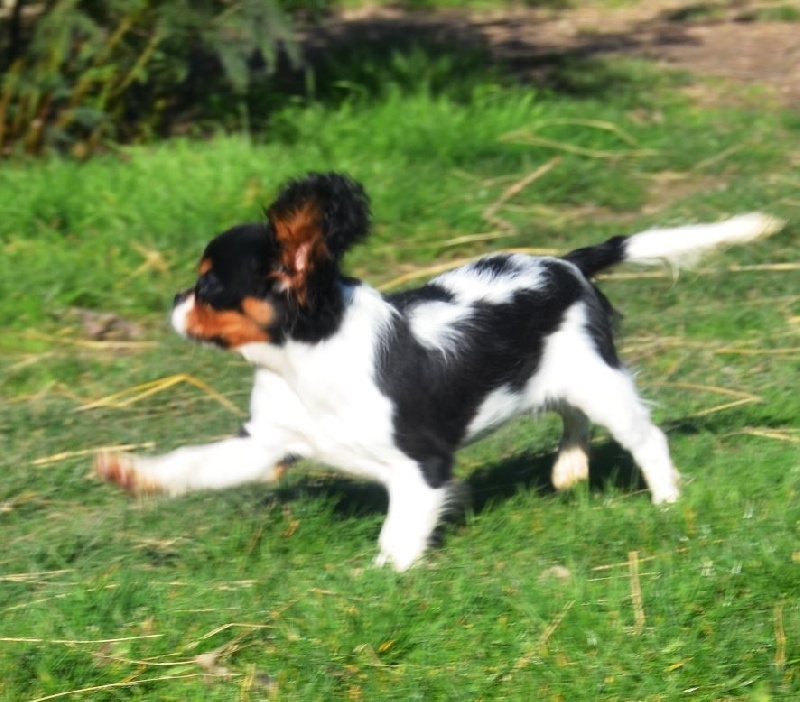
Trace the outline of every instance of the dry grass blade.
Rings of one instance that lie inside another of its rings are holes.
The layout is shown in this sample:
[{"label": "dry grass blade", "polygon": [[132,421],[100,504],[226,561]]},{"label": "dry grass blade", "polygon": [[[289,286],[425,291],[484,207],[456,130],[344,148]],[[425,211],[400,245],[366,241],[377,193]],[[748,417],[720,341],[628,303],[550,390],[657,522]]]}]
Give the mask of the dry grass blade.
[{"label": "dry grass blade", "polygon": [[[605,582],[619,579],[623,577],[628,577],[627,573],[596,578],[590,578],[585,581],[587,582]],[[660,575],[660,571],[640,571],[639,574],[640,577],[649,576],[656,576]]]},{"label": "dry grass blade", "polygon": [[[378,290],[387,291],[395,289],[407,283],[424,278],[430,278],[474,261],[476,257],[465,257],[456,259],[452,259],[444,263],[417,268],[390,280],[378,286]],[[551,256],[558,253],[552,249],[522,247],[524,248],[510,248],[500,250],[496,253],[517,253],[535,256]]]},{"label": "dry grass blade", "polygon": [[774,628],[776,643],[775,666],[782,669],[786,663],[786,645],[787,641],[783,621],[783,602],[778,602],[775,607],[773,619]]},{"label": "dry grass blade", "polygon": [[598,275],[596,279],[611,280],[634,280],[647,279],[670,278],[674,277],[672,274],[665,271],[650,271],[648,272],[618,272]]},{"label": "dry grass blade", "polygon": [[544,631],[537,642],[540,649],[545,646],[564,619],[566,615],[575,604],[575,600],[571,600],[566,603],[562,609]]},{"label": "dry grass blade", "polygon": [[[596,572],[601,571],[605,571],[617,568],[625,567],[626,568],[630,566],[630,560],[623,562],[619,563],[607,564],[602,565],[593,567],[592,570]],[[639,563],[655,560],[656,556],[652,556],[642,557],[641,556],[637,558]]]},{"label": "dry grass blade", "polygon": [[631,594],[635,623],[634,632],[637,636],[643,631],[646,620],[643,605],[639,568],[639,555],[637,551],[631,551],[629,554],[629,568],[631,584]]},{"label": "dry grass blade", "polygon": [[147,634],[134,636],[103,639],[74,640],[70,639],[50,639],[26,637],[0,637],[0,642],[23,643],[38,643],[68,645],[88,645],[118,643],[128,641],[148,639],[162,638],[163,634]]},{"label": "dry grass blade", "polygon": [[636,149],[628,151],[607,151],[578,146],[567,142],[562,142],[539,136],[528,131],[520,130],[501,136],[500,141],[510,143],[517,143],[560,150],[564,152],[589,158],[604,159],[637,158],[652,156],[658,152],[653,149]]},{"label": "dry grass blade", "polygon": [[479,234],[459,236],[445,241],[438,245],[439,251],[469,243],[477,243],[498,240],[510,236],[511,232],[491,232]]},{"label": "dry grass blade", "polygon": [[695,173],[702,170],[723,160],[729,156],[751,146],[752,142],[748,141],[739,143],[727,148],[720,152],[699,162],[692,167],[690,172]]},{"label": "dry grass blade", "polygon": [[169,273],[170,269],[169,265],[164,258],[162,253],[156,249],[149,249],[135,242],[130,245],[142,256],[144,260],[128,277],[130,279],[140,276],[152,270],[165,275]]},{"label": "dry grass blade", "polygon": [[73,572],[75,572],[71,569],[67,569],[63,570],[44,571],[21,573],[13,573],[1,576],[0,577],[0,582],[34,582],[46,578]]},{"label": "dry grass blade", "polygon": [[636,140],[615,123],[605,120],[566,118],[543,120],[537,123],[537,127],[571,125],[589,127],[595,129],[609,132],[614,134],[621,140],[633,147],[639,148],[640,144]]},{"label": "dry grass blade", "polygon": [[30,700],[30,702],[45,702],[49,700],[70,696],[96,692],[118,688],[128,688],[156,682],[205,677],[208,674],[196,673],[162,676],[137,680],[123,681],[65,691]]},{"label": "dry grass blade", "polygon": [[800,444],[800,430],[786,430],[768,429],[748,428],[725,434],[725,436],[742,435],[756,436],[796,444]]},{"label": "dry grass blade", "polygon": [[84,411],[99,408],[122,408],[127,407],[141,400],[159,393],[182,383],[188,384],[198,388],[225,407],[237,416],[244,416],[245,413],[238,408],[223,395],[202,381],[187,374],[178,374],[145,383],[98,399],[80,406],[76,411]]},{"label": "dry grass blade", "polygon": [[796,354],[800,354],[800,347],[791,347],[787,348],[760,349],[740,348],[727,348],[717,349],[715,353],[723,355],[752,355],[756,356],[761,355],[775,355]]},{"label": "dry grass blade", "polygon": [[272,629],[275,627],[268,625],[236,622],[232,622],[220,626],[208,632],[197,640],[183,647],[184,651],[190,650],[197,647],[203,642],[213,637],[222,632],[232,629],[241,628],[249,631],[253,631],[267,629]]},{"label": "dry grass blade", "polygon": [[743,405],[762,401],[758,398],[754,397],[746,397],[731,402],[715,406],[693,413],[688,416],[695,417],[702,417],[707,416],[729,409]]},{"label": "dry grass blade", "polygon": [[561,161],[561,157],[556,157],[547,162],[534,171],[528,174],[505,189],[499,198],[493,203],[484,209],[482,216],[484,220],[506,231],[514,229],[513,226],[501,218],[496,214],[505,203],[520,192],[526,187],[546,174],[551,170]]},{"label": "dry grass blade", "polygon": [[518,658],[513,667],[513,670],[520,670],[526,667],[539,655],[541,655],[551,637],[562,623],[567,614],[575,604],[575,600],[569,600],[562,608],[541,634],[533,651],[525,654]]},{"label": "dry grass blade", "polygon": [[54,344],[74,346],[91,350],[103,351],[114,350],[139,350],[153,348],[157,346],[157,342],[149,341],[102,340],[77,339],[54,335],[50,335],[34,331],[29,331],[24,334],[26,337]]},{"label": "dry grass blade", "polygon": [[474,259],[471,256],[466,258],[454,259],[447,262],[419,268],[394,278],[378,286],[378,289],[382,291],[392,290],[412,281],[435,276],[457,267],[468,263]]},{"label": "dry grass blade", "polygon": [[784,272],[800,270],[800,263],[796,262],[786,262],[782,263],[770,263],[762,264],[740,265],[735,264],[728,266],[727,270],[731,272],[761,271],[780,272]]},{"label": "dry grass blade", "polygon": [[750,399],[754,401],[762,401],[763,398],[748,392],[716,386],[679,382],[657,382],[649,384],[653,387],[663,387],[702,391],[715,393],[741,399]]},{"label": "dry grass blade", "polygon": [[125,452],[143,449],[150,449],[154,447],[153,442],[144,442],[146,443],[130,444],[110,445],[71,451],[65,451],[50,455],[33,461],[31,465],[38,466],[50,465],[74,458],[89,456],[97,453],[106,452],[116,453]]}]

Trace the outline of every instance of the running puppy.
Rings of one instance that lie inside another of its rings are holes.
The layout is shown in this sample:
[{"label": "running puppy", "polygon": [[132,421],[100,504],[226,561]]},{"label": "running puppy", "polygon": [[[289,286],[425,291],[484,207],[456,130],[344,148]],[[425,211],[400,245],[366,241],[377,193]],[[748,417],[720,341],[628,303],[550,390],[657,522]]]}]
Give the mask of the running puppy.
[{"label": "running puppy", "polygon": [[267,211],[267,222],[239,225],[219,235],[207,246],[199,264],[197,284],[176,296],[170,321],[181,336],[238,352],[256,367],[250,419],[236,438],[180,449],[158,457],[99,454],[94,465],[99,476],[134,492],[162,491],[174,495],[200,489],[222,489],[249,481],[274,481],[286,456],[309,457],[354,475],[379,481],[389,490],[389,513],[382,527],[376,561],[404,571],[423,555],[447,498],[456,450],[515,415],[551,410],[562,415],[564,428],[551,478],[558,489],[587,478],[590,422],[604,425],[639,465],[655,503],[672,503],[679,497],[678,474],[671,463],[666,437],[652,422],[614,348],[611,305],[590,279],[601,271],[625,261],[681,263],[717,246],[756,239],[780,228],[778,220],[758,213],[742,215],[720,223],[650,230],[574,251],[561,258],[493,254],[439,276],[419,288],[387,296],[341,272],[341,260],[349,248],[366,237],[370,226],[370,202],[362,186],[343,175],[313,173],[289,183]]}]

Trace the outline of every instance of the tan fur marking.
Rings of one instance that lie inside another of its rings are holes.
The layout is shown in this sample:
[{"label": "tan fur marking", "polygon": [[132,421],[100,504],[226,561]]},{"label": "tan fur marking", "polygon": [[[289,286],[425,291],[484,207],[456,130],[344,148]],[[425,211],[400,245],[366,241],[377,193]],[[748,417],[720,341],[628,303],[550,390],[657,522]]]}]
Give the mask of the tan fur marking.
[{"label": "tan fur marking", "polygon": [[116,484],[123,489],[133,494],[148,494],[157,492],[161,489],[157,484],[142,477],[136,470],[133,459],[125,454],[107,453],[101,453],[94,457],[94,468],[96,475],[102,479]]},{"label": "tan fur marking", "polygon": [[242,300],[242,308],[246,316],[252,320],[257,324],[261,326],[268,326],[274,319],[274,308],[267,302],[254,297],[247,297]]},{"label": "tan fur marking", "polygon": [[285,271],[276,276],[287,286],[294,290],[298,300],[301,304],[306,302],[308,296],[306,286],[309,273],[313,271],[317,261],[329,256],[321,225],[321,215],[318,205],[311,201],[303,204],[298,210],[280,215],[270,212],[269,216],[275,230],[276,236],[282,248],[282,263]]},{"label": "tan fur marking", "polygon": [[189,336],[197,339],[210,341],[221,340],[228,348],[235,348],[247,343],[266,342],[270,340],[269,334],[262,328],[256,320],[244,314],[231,310],[222,311],[214,310],[211,306],[196,301],[186,317],[186,330]]},{"label": "tan fur marking", "polygon": [[205,258],[200,261],[198,268],[198,275],[201,276],[208,272],[212,267],[212,262],[209,258]]}]

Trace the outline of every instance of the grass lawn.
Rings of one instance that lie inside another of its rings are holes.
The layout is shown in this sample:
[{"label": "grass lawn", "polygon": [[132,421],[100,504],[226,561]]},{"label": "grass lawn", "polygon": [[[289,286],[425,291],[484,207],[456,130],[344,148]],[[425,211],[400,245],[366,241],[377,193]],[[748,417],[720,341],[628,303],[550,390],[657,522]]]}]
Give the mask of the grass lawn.
[{"label": "grass lawn", "polygon": [[[284,109],[261,136],[231,136],[130,149],[85,163],[62,161],[4,163],[0,173],[0,421],[0,700],[102,699],[195,700],[792,700],[800,698],[800,290],[797,254],[800,237],[800,120],[759,95],[743,94],[726,104],[694,103],[689,80],[636,62],[590,63],[574,68],[581,92],[544,92],[479,70],[466,77],[458,62],[415,56],[402,69],[416,78],[411,88],[388,69],[379,93]],[[621,269],[601,285],[624,313],[621,349],[668,435],[685,483],[683,500],[667,510],[653,508],[626,456],[599,430],[594,437],[594,484],[556,496],[545,485],[559,429],[552,419],[514,424],[461,453],[457,470],[472,492],[471,504],[421,565],[404,575],[370,567],[386,500],[380,489],[332,475],[319,465],[293,471],[276,490],[257,486],[178,499],[131,499],[89,476],[92,451],[112,444],[157,451],[236,431],[247,406],[250,370],[233,356],[187,345],[167,330],[166,315],[173,291],[188,285],[205,240],[225,226],[254,217],[286,176],[324,167],[346,171],[364,182],[374,199],[374,237],[347,259],[351,271],[383,286],[409,285],[426,272],[482,252],[511,248],[563,251],[619,233],[760,209],[791,220],[782,233],[746,249],[729,250],[674,280],[669,271]],[[88,329],[98,318],[78,309],[113,314],[121,339]]]}]

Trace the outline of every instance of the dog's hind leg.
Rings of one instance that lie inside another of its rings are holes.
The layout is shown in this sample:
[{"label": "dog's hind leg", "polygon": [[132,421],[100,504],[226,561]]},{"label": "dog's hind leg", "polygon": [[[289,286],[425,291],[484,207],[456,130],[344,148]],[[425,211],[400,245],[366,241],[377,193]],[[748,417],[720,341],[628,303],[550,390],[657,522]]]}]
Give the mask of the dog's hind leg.
[{"label": "dog's hind leg", "polygon": [[582,480],[587,480],[589,475],[589,456],[590,422],[582,411],[569,406],[563,406],[557,410],[563,421],[563,432],[559,444],[558,451],[552,471],[551,478],[554,487],[558,490],[569,489]]},{"label": "dog's hind leg", "polygon": [[421,558],[428,546],[429,542],[444,509],[447,495],[447,483],[441,487],[433,488],[427,483],[418,466],[413,462],[396,466],[387,484],[389,495],[389,505],[388,514],[381,530],[379,542],[380,552],[375,561],[376,565],[390,564],[398,571],[405,571]]},{"label": "dog's hind leg", "polygon": [[568,401],[581,409],[592,422],[605,426],[619,443],[632,454],[634,460],[641,470],[650,491],[653,503],[670,503],[676,501],[679,495],[679,475],[673,466],[666,437],[661,430],[652,423],[648,409],[640,398],[630,375],[624,370],[611,367],[597,357],[593,357],[591,372],[584,377],[591,378],[591,383],[574,383],[569,390]]}]

